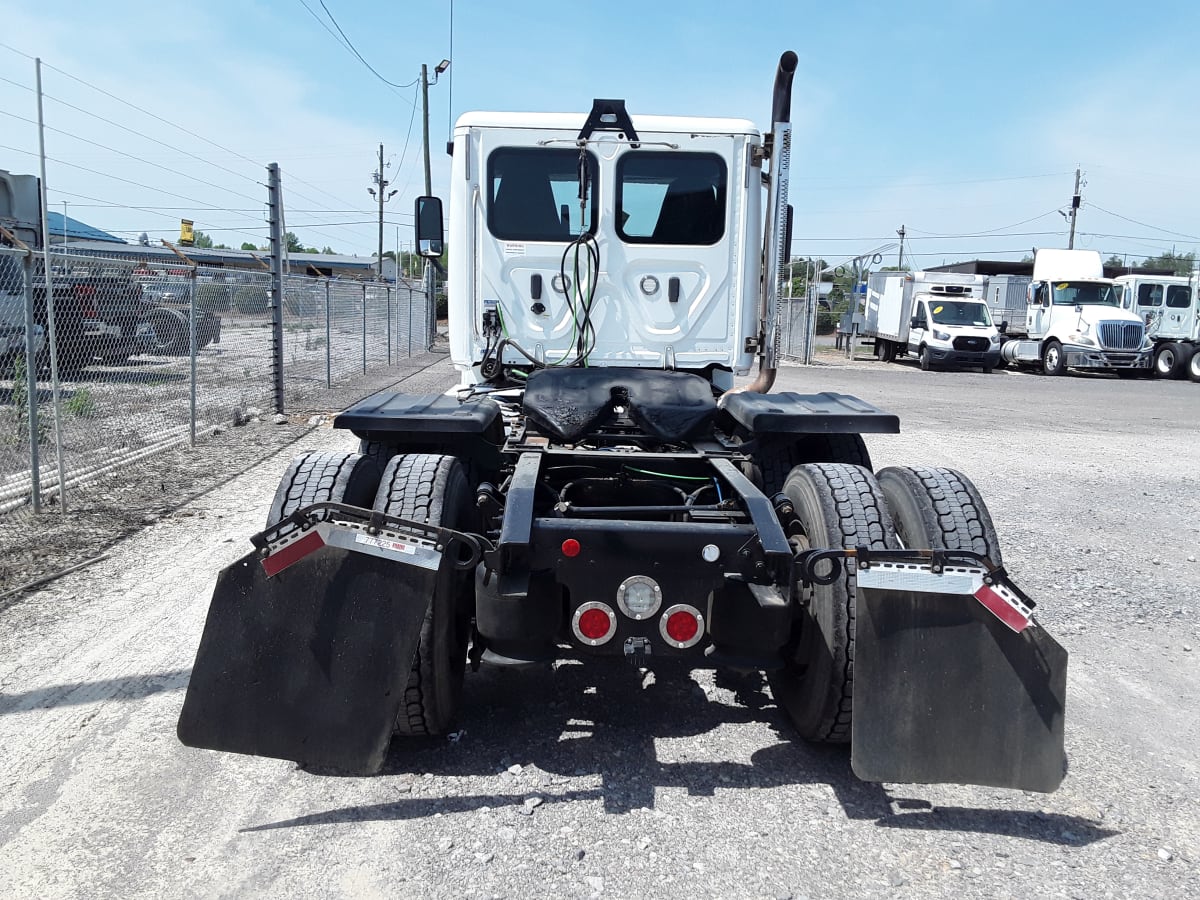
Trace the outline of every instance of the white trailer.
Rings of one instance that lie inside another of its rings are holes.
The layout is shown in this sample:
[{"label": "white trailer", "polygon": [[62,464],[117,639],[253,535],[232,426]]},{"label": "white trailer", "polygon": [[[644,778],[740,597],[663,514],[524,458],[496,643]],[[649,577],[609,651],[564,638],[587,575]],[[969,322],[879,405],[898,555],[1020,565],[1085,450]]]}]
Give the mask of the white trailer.
[{"label": "white trailer", "polygon": [[1147,334],[1154,346],[1152,370],[1156,377],[1179,379],[1186,375],[1196,382],[1200,382],[1200,318],[1198,303],[1200,297],[1192,278],[1184,276],[1127,275],[1116,279],[1122,308],[1132,312],[1144,320]]},{"label": "white trailer", "polygon": [[1036,250],[1033,277],[1027,288],[1028,313],[1023,332],[1009,337],[1000,348],[1004,362],[1040,367],[1047,375],[1062,375],[1070,368],[1110,371],[1125,378],[1148,374],[1153,344],[1146,335],[1144,323],[1140,317],[1121,307],[1114,281],[1104,277],[1100,253],[1089,250],[1044,249]]},{"label": "white trailer", "polygon": [[874,338],[876,356],[887,362],[911,352],[917,357],[923,370],[938,367],[978,366],[988,373],[999,361],[1000,338],[984,300],[985,280],[982,275],[919,271],[873,273],[868,279],[863,336]]}]

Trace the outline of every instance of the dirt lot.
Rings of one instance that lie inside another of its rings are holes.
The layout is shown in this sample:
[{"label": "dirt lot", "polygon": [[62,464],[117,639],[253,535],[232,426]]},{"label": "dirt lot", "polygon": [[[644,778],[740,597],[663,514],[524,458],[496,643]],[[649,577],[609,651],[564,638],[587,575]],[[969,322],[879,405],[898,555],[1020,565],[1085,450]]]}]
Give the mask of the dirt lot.
[{"label": "dirt lot", "polygon": [[[863,362],[783,370],[777,390],[850,392],[899,413],[905,432],[868,441],[877,466],[922,462],[956,466],[977,481],[996,519],[1009,569],[1039,604],[1039,617],[1072,653],[1067,718],[1070,773],[1061,790],[1048,796],[981,788],[862,784],[852,776],[846,752],[797,742],[763,686],[699,674],[562,664],[554,670],[469,674],[458,740],[394,747],[384,774],[366,779],[318,776],[286,763],[184,749],[175,739],[174,726],[216,571],[244,552],[292,451],[345,446],[346,439],[324,427],[111,548],[111,556],[0,612],[0,893],[6,897],[267,895],[271,896],[668,897],[934,896],[1177,897],[1200,895],[1200,720],[1195,699],[1200,651],[1200,508],[1195,435],[1200,389],[1191,383],[1123,382],[1104,377],[1047,378],[1019,373],[923,373],[911,366]],[[426,390],[449,381],[444,365],[419,376]]]}]

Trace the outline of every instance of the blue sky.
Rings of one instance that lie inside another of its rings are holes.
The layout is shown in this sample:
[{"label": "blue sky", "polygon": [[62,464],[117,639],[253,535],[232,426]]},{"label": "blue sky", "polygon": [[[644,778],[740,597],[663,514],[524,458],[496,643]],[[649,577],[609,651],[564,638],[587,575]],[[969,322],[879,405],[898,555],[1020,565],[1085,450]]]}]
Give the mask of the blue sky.
[{"label": "blue sky", "polygon": [[[792,199],[797,208],[794,252],[841,259],[896,240],[895,230],[904,223],[917,266],[978,256],[1016,259],[1034,246],[1065,246],[1065,208],[1077,164],[1086,174],[1077,245],[1135,257],[1200,248],[1200,178],[1193,169],[1200,130],[1192,111],[1200,86],[1195,40],[1200,8],[1184,3],[959,2],[955,3],[728,4],[485,2],[455,0],[452,52],[449,0],[407,5],[324,0],[364,58],[388,80],[404,85],[446,56],[454,65],[430,91],[434,192],[446,191],[448,115],[472,109],[586,111],[593,97],[624,97],[632,112],[740,116],[768,126],[771,81],[779,53],[790,47],[801,55],[795,88]],[[33,4],[0,0],[0,87],[0,169],[36,172],[33,84],[33,54],[44,58],[47,120],[51,204],[92,225],[128,236],[172,237],[182,216],[225,243],[265,242],[262,208],[264,164],[278,160],[284,171],[288,224],[307,244],[369,255],[375,246],[374,209],[366,191],[380,140],[398,196],[387,205],[386,247],[408,240],[412,199],[420,190],[420,117],[412,118],[415,88],[388,88],[336,41],[320,0]],[[117,100],[114,96],[194,132],[186,134]]]}]

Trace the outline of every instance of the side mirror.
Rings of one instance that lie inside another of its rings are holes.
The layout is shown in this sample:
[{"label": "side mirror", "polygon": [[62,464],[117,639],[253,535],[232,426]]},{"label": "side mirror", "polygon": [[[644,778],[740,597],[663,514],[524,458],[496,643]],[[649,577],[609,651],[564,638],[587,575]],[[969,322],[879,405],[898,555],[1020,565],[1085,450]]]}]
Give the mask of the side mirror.
[{"label": "side mirror", "polygon": [[1009,324],[1007,320],[1002,320],[998,327],[998,332],[1002,334],[1006,333],[1008,329]]},{"label": "side mirror", "polygon": [[417,197],[415,209],[416,244],[418,255],[427,258],[439,258],[444,250],[444,240],[441,198],[430,196]]},{"label": "side mirror", "polygon": [[920,328],[919,320],[917,316],[910,317],[910,329]]}]

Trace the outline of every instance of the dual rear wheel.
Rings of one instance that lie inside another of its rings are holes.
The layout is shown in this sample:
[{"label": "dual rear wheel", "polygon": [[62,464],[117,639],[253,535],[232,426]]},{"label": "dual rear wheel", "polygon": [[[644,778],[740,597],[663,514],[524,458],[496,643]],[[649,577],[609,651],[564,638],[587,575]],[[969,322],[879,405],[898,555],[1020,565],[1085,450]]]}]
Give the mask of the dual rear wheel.
[{"label": "dual rear wheel", "polygon": [[[296,457],[280,482],[267,521],[268,528],[300,508],[321,502],[338,502],[376,510],[408,520],[469,531],[474,530],[470,518],[475,507],[463,464],[455,457],[438,454],[413,454],[389,456],[380,467],[378,458],[357,453],[315,452]],[[425,615],[418,645],[395,726],[395,734],[408,736],[445,734],[453,725],[461,695],[473,605],[474,575],[446,566]]]},{"label": "dual rear wheel", "polygon": [[[874,476],[868,469],[846,463],[803,464],[793,469],[783,487],[796,512],[790,537],[795,547],[848,547],[970,550],[985,555],[996,565],[1003,564],[998,539],[989,513],[977,489],[966,476],[952,469],[921,467],[887,467]],[[802,737],[818,742],[843,743],[850,740],[853,707],[856,601],[854,567],[850,564],[832,584],[798,588],[803,595],[795,598],[801,611],[794,624],[785,667],[768,674],[771,691]]]}]

